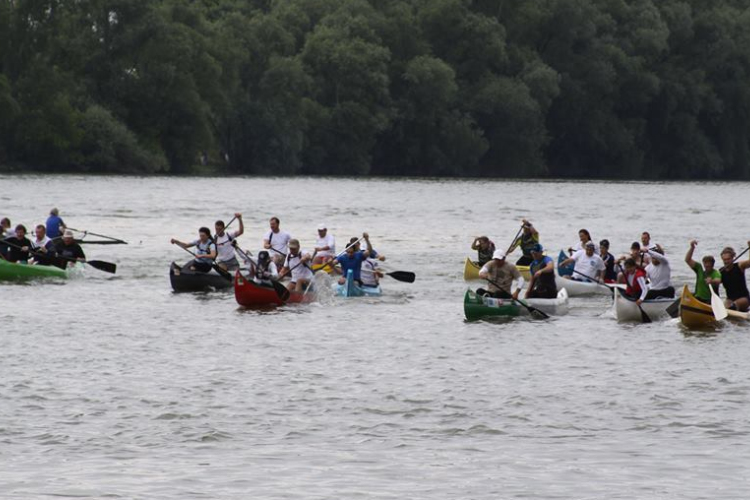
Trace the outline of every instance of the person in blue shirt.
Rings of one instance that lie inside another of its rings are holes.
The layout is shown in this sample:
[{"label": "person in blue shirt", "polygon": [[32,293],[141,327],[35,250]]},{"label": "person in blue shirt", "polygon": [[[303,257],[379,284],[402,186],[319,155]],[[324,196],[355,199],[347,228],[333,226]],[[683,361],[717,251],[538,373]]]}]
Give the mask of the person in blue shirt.
[{"label": "person in blue shirt", "polygon": [[55,239],[61,236],[65,230],[66,226],[62,218],[59,216],[59,212],[57,208],[52,208],[50,214],[46,221],[46,235],[51,239]]},{"label": "person in blue shirt", "polygon": [[353,279],[359,286],[362,286],[361,277],[361,270],[362,264],[371,254],[372,250],[372,246],[370,242],[368,233],[363,233],[363,238],[368,249],[358,251],[356,245],[350,243],[346,248],[344,253],[329,261],[333,265],[339,262],[342,272],[342,276],[339,280],[339,284],[344,284],[349,270],[352,269]]},{"label": "person in blue shirt", "polygon": [[543,248],[541,244],[537,243],[531,248],[531,255],[533,259],[530,265],[530,270],[531,278],[525,296],[527,298],[556,298],[557,294],[557,288],[555,282],[555,271],[553,259],[543,254]]}]

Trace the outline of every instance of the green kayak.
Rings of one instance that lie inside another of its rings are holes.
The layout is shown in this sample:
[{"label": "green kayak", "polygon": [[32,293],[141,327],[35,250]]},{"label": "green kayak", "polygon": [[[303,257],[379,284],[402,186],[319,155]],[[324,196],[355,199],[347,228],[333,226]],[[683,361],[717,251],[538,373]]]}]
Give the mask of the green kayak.
[{"label": "green kayak", "polygon": [[36,265],[13,263],[4,260],[0,260],[0,281],[18,281],[42,278],[68,278],[68,273],[64,270],[54,266]]},{"label": "green kayak", "polygon": [[470,290],[467,290],[464,297],[464,310],[465,316],[468,321],[475,321],[484,318],[495,316],[515,317],[521,314],[521,307],[517,305],[510,300],[498,299],[485,299]]}]

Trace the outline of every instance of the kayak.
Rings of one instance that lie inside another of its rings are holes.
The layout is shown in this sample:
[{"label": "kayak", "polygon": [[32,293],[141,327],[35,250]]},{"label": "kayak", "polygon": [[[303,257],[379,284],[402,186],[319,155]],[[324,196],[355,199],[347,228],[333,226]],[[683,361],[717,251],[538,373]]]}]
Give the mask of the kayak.
[{"label": "kayak", "polygon": [[0,258],[0,281],[21,281],[33,279],[48,278],[68,278],[68,272],[55,266],[51,266],[32,264],[13,263]]},{"label": "kayak", "polygon": [[[241,305],[246,307],[276,305],[282,305],[285,303],[272,286],[260,284],[248,279],[237,270],[234,280],[234,289],[236,301]],[[309,293],[291,291],[287,303],[307,303],[315,300],[315,292],[311,290]]]},{"label": "kayak", "polygon": [[615,315],[618,322],[643,322],[641,308],[649,318],[653,321],[668,317],[667,308],[674,302],[675,298],[660,298],[643,301],[640,309],[636,303],[636,300],[626,296],[622,289],[616,288],[614,303]]},{"label": "kayak", "polygon": [[696,328],[712,326],[718,323],[713,312],[711,305],[703,302],[698,299],[689,291],[689,287],[685,284],[680,301],[679,310],[679,314],[682,324],[689,328]]},{"label": "kayak", "polygon": [[[464,310],[465,316],[468,321],[475,321],[484,318],[500,316],[513,317],[521,315],[530,315],[529,310],[511,299],[499,299],[480,296],[471,290],[466,290],[464,298]],[[561,289],[558,293],[557,297],[553,299],[544,299],[536,298],[523,300],[527,305],[540,310],[549,315],[562,315],[567,313],[568,309],[568,295],[566,289]]]},{"label": "kayak", "polygon": [[382,295],[382,291],[379,285],[375,287],[365,286],[360,286],[355,283],[353,279],[353,274],[352,270],[347,271],[347,275],[345,284],[340,284],[336,283],[334,286],[334,291],[337,296],[348,297],[359,297],[364,296],[373,297]]},{"label": "kayak", "polygon": [[173,262],[170,264],[170,282],[174,292],[193,292],[223,289],[232,287],[233,283],[231,279],[227,279],[212,269],[211,271],[206,273],[193,271],[182,267]]},{"label": "kayak", "polygon": [[570,276],[573,274],[574,264],[570,264],[563,266],[560,265],[563,261],[567,259],[568,257],[563,250],[560,250],[558,257],[558,265],[557,270],[559,276]]},{"label": "kayak", "polygon": [[559,276],[555,276],[555,282],[558,289],[566,289],[569,296],[600,295],[612,295],[612,288],[621,288],[625,286],[624,284],[612,284],[610,287],[599,283],[581,281],[563,278]]},{"label": "kayak", "polygon": [[[464,280],[467,281],[475,280],[479,280],[479,272],[482,266],[467,257],[465,261],[464,272]],[[530,280],[529,266],[516,266],[519,271],[525,280]]]}]

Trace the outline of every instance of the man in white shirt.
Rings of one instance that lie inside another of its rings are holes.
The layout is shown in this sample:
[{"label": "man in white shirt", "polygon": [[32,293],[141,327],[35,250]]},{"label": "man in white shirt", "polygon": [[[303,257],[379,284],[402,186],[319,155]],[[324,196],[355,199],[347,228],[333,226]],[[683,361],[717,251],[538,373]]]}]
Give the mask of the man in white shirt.
[{"label": "man in white shirt", "polygon": [[283,265],[289,251],[289,244],[291,239],[292,239],[290,234],[284,231],[280,230],[280,220],[276,217],[272,217],[269,222],[270,227],[270,231],[267,232],[263,240],[263,247],[267,250],[269,250],[275,263],[279,266]]},{"label": "man in white shirt", "polygon": [[52,258],[56,255],[56,251],[54,243],[46,234],[46,227],[40,224],[35,227],[35,238],[31,240],[31,246],[33,250],[35,263],[47,265],[53,265]]},{"label": "man in white shirt", "polygon": [[661,247],[657,244],[651,243],[650,232],[644,231],[641,236],[641,248],[644,252],[648,250],[654,250]]},{"label": "man in white shirt", "polygon": [[560,268],[561,267],[574,263],[574,267],[573,276],[565,276],[564,278],[580,281],[589,281],[603,282],[602,276],[606,266],[600,256],[595,252],[596,246],[593,241],[588,241],[585,245],[585,249],[576,251],[572,256],[559,264]]},{"label": "man in white shirt", "polygon": [[300,292],[304,291],[311,282],[313,278],[313,273],[309,266],[313,256],[308,252],[300,249],[300,244],[298,240],[294,239],[290,239],[288,243],[288,254],[283,265],[283,269],[279,274],[279,280],[287,274],[291,273],[291,281],[287,288],[291,291],[296,291]]},{"label": "man in white shirt", "polygon": [[674,298],[675,292],[674,288],[670,285],[671,277],[671,269],[669,261],[664,254],[662,247],[656,244],[654,248],[645,252],[651,257],[651,263],[646,266],[645,270],[650,281],[648,292],[646,296],[646,300],[661,297]]},{"label": "man in white shirt", "polygon": [[232,271],[239,268],[239,263],[236,258],[233,243],[235,239],[244,233],[244,226],[241,212],[233,215],[238,220],[239,226],[239,230],[232,232],[226,232],[224,222],[220,220],[215,222],[215,228],[216,232],[214,239],[217,249],[216,263],[225,270]]},{"label": "man in white shirt", "polygon": [[327,260],[331,257],[336,257],[335,239],[332,235],[327,233],[327,228],[326,224],[320,224],[318,227],[318,238],[316,239],[315,248],[316,255],[313,264],[319,264]]}]

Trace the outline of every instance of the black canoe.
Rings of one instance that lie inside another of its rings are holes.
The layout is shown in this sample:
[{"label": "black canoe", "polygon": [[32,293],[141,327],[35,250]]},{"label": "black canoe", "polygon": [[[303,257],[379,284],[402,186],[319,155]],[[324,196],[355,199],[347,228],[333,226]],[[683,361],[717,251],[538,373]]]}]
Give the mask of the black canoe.
[{"label": "black canoe", "polygon": [[206,291],[214,289],[226,289],[233,287],[233,281],[222,276],[213,270],[207,273],[193,271],[189,269],[185,269],[173,262],[170,267],[170,281],[174,292],[193,292]]}]

